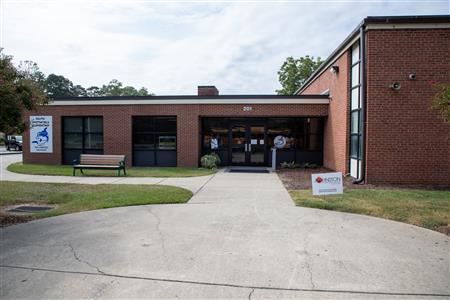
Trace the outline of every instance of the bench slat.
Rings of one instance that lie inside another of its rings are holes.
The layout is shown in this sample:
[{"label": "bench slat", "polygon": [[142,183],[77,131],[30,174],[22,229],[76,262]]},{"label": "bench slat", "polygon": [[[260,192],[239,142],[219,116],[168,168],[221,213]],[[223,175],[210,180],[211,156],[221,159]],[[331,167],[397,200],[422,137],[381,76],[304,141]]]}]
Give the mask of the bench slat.
[{"label": "bench slat", "polygon": [[80,157],[80,165],[119,165],[120,163],[121,162],[125,160],[125,155],[101,155],[85,154],[81,154]]},{"label": "bench slat", "polygon": [[73,164],[73,176],[75,176],[75,170],[78,169],[82,170],[85,169],[115,169],[118,171],[117,175],[120,176],[120,170],[124,170],[123,171],[126,176],[125,163],[126,155],[105,155],[85,154],[81,154],[78,164]]}]

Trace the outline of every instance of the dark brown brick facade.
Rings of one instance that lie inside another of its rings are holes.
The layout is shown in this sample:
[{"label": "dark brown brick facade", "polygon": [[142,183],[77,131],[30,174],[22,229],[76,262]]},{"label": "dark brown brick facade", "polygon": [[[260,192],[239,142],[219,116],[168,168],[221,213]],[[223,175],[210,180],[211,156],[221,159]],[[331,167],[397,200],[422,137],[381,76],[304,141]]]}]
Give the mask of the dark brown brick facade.
[{"label": "dark brown brick facade", "polygon": [[[177,117],[177,165],[183,167],[193,167],[198,166],[200,151],[200,118],[208,116],[258,117],[277,116],[326,116],[328,111],[327,104],[249,104],[205,104],[201,105],[195,104],[153,105],[96,105],[62,106],[45,106],[28,115],[53,115],[53,154],[29,153],[29,132],[24,132],[24,163],[62,164],[61,127],[61,117],[66,116],[103,116],[104,136],[104,154],[125,154],[128,158],[127,162],[130,166],[132,159],[132,116],[144,115],[149,116],[159,116],[164,115]],[[253,111],[244,111],[243,106],[251,106]],[[30,119],[27,114],[26,119]]]}]

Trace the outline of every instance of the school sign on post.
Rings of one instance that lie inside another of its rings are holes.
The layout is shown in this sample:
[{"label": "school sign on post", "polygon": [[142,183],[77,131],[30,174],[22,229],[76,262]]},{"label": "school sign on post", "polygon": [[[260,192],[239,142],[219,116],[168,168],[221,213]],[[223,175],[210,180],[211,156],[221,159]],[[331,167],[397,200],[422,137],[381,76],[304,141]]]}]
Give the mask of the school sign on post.
[{"label": "school sign on post", "polygon": [[322,195],[343,194],[343,181],[341,172],[336,172],[334,173],[312,174],[312,183],[313,195]]},{"label": "school sign on post", "polygon": [[52,126],[53,128],[52,120],[52,116],[30,116],[30,153],[53,153],[53,135]]}]

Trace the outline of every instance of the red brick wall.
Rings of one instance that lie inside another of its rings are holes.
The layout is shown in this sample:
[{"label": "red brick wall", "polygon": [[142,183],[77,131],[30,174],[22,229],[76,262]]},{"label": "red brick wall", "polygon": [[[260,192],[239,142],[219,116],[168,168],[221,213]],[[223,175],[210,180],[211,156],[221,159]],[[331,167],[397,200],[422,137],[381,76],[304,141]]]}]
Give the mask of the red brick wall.
[{"label": "red brick wall", "polygon": [[333,170],[340,171],[345,174],[348,173],[349,125],[349,79],[350,81],[349,71],[350,56],[349,51],[338,58],[333,65],[339,66],[339,72],[335,75],[327,69],[300,94],[319,94],[328,89],[332,98],[329,105],[328,117],[325,122],[324,133],[324,166]]},{"label": "red brick wall", "polygon": [[104,132],[104,154],[125,154],[128,158],[127,162],[130,166],[132,160],[132,116],[143,115],[151,116],[162,115],[177,116],[177,166],[193,167],[198,165],[200,150],[200,117],[207,116],[233,116],[253,117],[276,116],[326,116],[328,112],[327,104],[283,104],[273,105],[251,104],[252,111],[244,112],[242,107],[248,105],[230,105],[219,105],[111,105],[45,106],[26,116],[26,120],[29,120],[29,115],[53,115],[53,154],[29,153],[29,131],[24,133],[23,159],[25,163],[62,164],[61,143],[61,117],[66,116],[103,116]]},{"label": "red brick wall", "polygon": [[[428,82],[435,80],[450,83],[450,29],[432,29],[428,30],[370,30],[367,34],[367,161],[366,179],[370,183],[415,184],[450,185],[450,126],[440,118],[437,111],[430,108],[435,91]],[[393,91],[388,86],[395,81],[401,83],[401,91]],[[415,73],[418,78],[413,81],[408,79],[409,73]]]}]

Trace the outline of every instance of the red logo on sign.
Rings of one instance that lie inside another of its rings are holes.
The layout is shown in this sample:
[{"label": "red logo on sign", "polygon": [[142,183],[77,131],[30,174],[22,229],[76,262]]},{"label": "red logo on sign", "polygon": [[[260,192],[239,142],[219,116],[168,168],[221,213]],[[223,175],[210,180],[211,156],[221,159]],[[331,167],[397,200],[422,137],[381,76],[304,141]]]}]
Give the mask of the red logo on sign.
[{"label": "red logo on sign", "polygon": [[317,177],[315,181],[318,183],[320,183],[324,180],[320,177],[321,176]]}]

